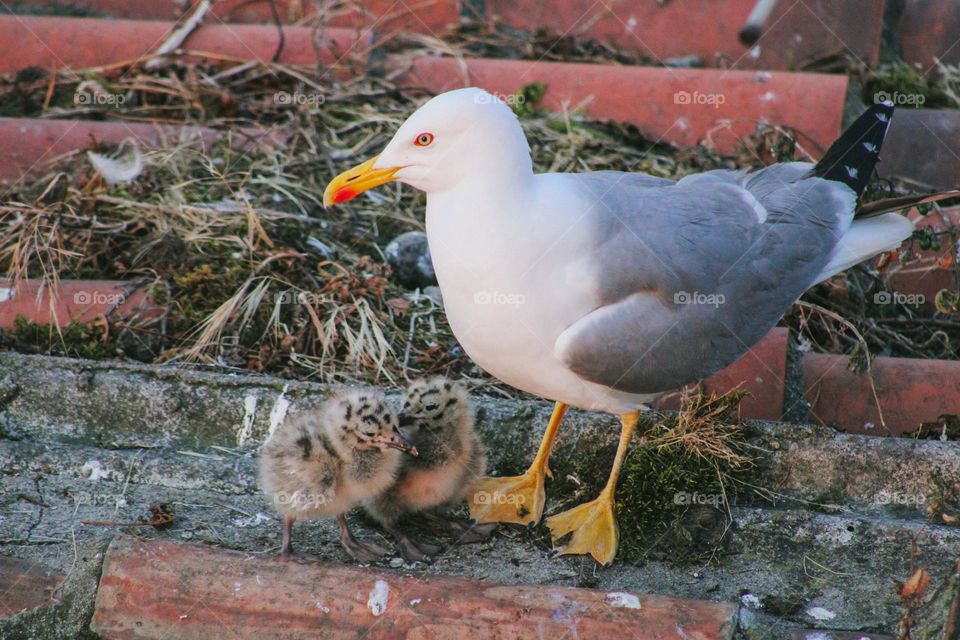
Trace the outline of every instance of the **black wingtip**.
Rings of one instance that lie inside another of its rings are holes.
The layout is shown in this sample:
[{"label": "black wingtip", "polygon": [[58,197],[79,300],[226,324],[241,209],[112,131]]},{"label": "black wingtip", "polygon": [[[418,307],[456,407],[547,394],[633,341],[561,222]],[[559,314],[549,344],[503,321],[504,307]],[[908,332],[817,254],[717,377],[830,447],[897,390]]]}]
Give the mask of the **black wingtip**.
[{"label": "black wingtip", "polygon": [[895,109],[892,102],[887,101],[873,105],[842,133],[814,168],[813,173],[825,179],[844,183],[856,192],[858,196],[863,193],[872,176],[875,167],[879,159],[879,154]]}]

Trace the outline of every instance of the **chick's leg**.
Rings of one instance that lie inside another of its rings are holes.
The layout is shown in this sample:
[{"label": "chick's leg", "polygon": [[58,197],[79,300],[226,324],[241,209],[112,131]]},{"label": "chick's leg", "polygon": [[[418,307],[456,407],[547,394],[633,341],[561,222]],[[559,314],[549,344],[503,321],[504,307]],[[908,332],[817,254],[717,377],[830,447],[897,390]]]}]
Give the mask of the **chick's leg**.
[{"label": "chick's leg", "polygon": [[344,514],[341,514],[336,517],[340,528],[340,543],[351,557],[360,562],[372,562],[377,560],[388,553],[388,550],[373,543],[361,541],[353,537],[347,525]]},{"label": "chick's leg", "polygon": [[520,476],[497,478],[487,477],[480,480],[475,484],[468,502],[471,517],[478,523],[505,522],[509,523],[526,524],[538,522],[542,515],[545,501],[544,480],[545,475],[551,475],[548,462],[559,427],[569,405],[557,402],[555,406],[536,457],[527,471]]},{"label": "chick's leg", "polygon": [[436,555],[442,551],[442,547],[430,543],[423,540],[413,538],[404,531],[395,525],[384,525],[384,527],[397,541],[401,555],[405,561],[410,562],[427,560],[431,556]]},{"label": "chick's leg", "polygon": [[283,534],[280,554],[284,556],[289,556],[293,554],[292,543],[292,527],[295,519],[292,515],[288,514],[284,516],[283,527]]},{"label": "chick's leg", "polygon": [[589,554],[601,564],[609,564],[615,558],[618,542],[618,529],[613,509],[616,486],[620,471],[639,417],[639,411],[621,415],[622,430],[615,460],[607,484],[596,499],[559,514],[547,518],[546,523],[550,530],[554,543],[564,536],[572,532],[572,537],[569,543],[559,549],[560,554]]},{"label": "chick's leg", "polygon": [[488,541],[499,524],[495,522],[484,524],[465,522],[432,512],[424,512],[423,517],[426,522],[447,533],[458,537],[457,544],[470,544]]}]

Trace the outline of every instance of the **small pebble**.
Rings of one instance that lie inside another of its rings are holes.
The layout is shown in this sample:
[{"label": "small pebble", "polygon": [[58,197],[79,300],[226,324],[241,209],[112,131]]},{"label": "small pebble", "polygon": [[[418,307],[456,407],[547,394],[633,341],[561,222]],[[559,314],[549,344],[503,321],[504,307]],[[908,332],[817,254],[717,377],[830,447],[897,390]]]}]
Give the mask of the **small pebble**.
[{"label": "small pebble", "polygon": [[401,568],[404,564],[404,560],[399,557],[395,557],[390,560],[390,566],[393,568]]},{"label": "small pebble", "polygon": [[312,236],[307,239],[307,244],[323,258],[327,260],[334,260],[338,255],[338,251],[334,248],[313,236]]},{"label": "small pebble", "polygon": [[398,283],[407,288],[411,289],[428,287],[437,283],[436,276],[433,266],[426,234],[418,231],[414,231],[401,234],[392,240],[386,247],[384,252],[387,260],[393,270],[393,277]]},{"label": "small pebble", "polygon": [[443,304],[442,292],[438,286],[429,286],[422,289],[422,294],[427,297],[434,301],[438,306],[442,306]]},{"label": "small pebble", "polygon": [[697,55],[690,55],[686,56],[676,57],[669,58],[665,60],[665,66],[677,68],[696,68],[704,66],[702,61]]}]

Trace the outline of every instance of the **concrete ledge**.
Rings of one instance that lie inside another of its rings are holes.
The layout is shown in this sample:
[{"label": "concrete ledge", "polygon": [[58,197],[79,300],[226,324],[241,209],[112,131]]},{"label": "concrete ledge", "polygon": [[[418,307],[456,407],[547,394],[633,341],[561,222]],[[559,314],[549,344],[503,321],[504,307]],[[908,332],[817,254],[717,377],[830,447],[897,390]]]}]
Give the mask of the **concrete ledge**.
[{"label": "concrete ledge", "polygon": [[[88,361],[0,352],[0,436],[18,440],[0,451],[0,460],[14,473],[51,468],[64,477],[85,478],[84,464],[98,459],[107,471],[134,484],[153,484],[181,489],[210,488],[223,493],[256,493],[256,483],[248,455],[268,432],[273,421],[320,404],[332,391],[332,387],[259,375],[210,373],[187,368]],[[760,460],[752,482],[776,493],[781,504],[794,507],[798,501],[836,504],[843,509],[872,514],[925,515],[926,501],[942,493],[948,479],[960,477],[960,453],[957,443],[841,434],[825,427],[748,420],[748,434]],[[500,400],[476,397],[478,429],[491,448],[490,465],[496,475],[522,472],[535,452],[552,407],[539,400]],[[565,468],[579,455],[616,441],[619,423],[613,416],[571,410],[561,430],[553,458],[559,468]],[[236,454],[206,451],[212,446],[226,447]],[[201,459],[190,455],[201,450],[214,455]],[[154,452],[144,459],[142,449]]]}]

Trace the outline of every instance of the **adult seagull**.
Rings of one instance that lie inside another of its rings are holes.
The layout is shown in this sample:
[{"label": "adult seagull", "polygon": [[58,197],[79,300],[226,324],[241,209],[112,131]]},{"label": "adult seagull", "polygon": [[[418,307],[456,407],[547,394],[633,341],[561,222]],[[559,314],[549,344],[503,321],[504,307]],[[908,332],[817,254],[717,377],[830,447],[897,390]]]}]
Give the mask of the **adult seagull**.
[{"label": "adult seagull", "polygon": [[878,209],[862,219],[856,215],[857,200],[871,176],[894,108],[889,104],[873,105],[838,139],[818,164],[787,162],[752,171],[715,170],[674,180],[627,172],[534,173],[528,145],[516,116],[504,103],[481,89],[468,88],[437,95],[407,119],[380,155],[335,177],[324,192],[324,205],[345,202],[378,185],[397,180],[427,193],[426,230],[450,326],[467,354],[490,374],[517,388],[553,400],[555,407],[536,457],[527,472],[518,477],[484,478],[477,486],[470,513],[480,522],[537,523],[544,509],[544,479],[553,442],[568,406],[620,415],[622,425],[619,445],[607,485],[596,499],[547,519],[554,541],[573,533],[561,553],[590,554],[604,565],[614,558],[619,537],[612,506],[618,475],[641,408],[660,393],[699,380],[732,363],[765,335],[805,289],[874,255],[896,248],[913,230],[907,218]]}]

